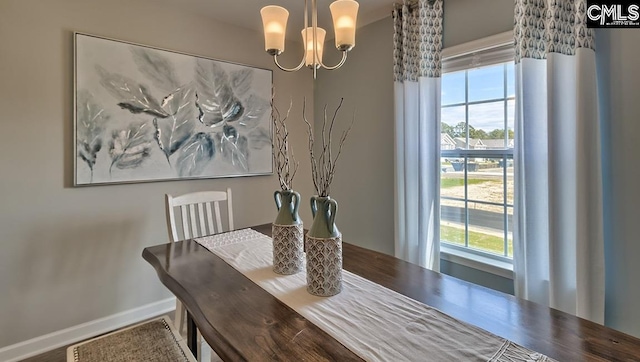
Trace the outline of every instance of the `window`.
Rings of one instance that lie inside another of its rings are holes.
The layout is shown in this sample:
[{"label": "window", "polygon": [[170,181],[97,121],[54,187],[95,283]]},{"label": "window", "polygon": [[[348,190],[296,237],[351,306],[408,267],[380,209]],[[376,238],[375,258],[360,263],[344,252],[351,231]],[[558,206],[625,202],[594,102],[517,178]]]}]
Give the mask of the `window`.
[{"label": "window", "polygon": [[448,56],[444,51],[441,103],[441,178],[440,193],[441,215],[441,241],[444,249],[461,250],[485,257],[510,262],[513,255],[512,241],[514,176],[513,170],[514,124],[515,90],[514,79],[513,45],[503,44],[488,49],[459,56]]}]

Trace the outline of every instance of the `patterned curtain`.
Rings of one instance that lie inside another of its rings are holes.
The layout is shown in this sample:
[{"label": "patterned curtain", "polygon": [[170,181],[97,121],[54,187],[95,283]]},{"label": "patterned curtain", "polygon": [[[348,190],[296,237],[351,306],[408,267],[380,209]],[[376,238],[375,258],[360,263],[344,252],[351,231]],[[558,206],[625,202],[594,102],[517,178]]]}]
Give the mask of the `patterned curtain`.
[{"label": "patterned curtain", "polygon": [[514,263],[516,295],[600,323],[604,322],[604,257],[601,155],[600,147],[601,141],[596,82],[594,32],[586,27],[586,0],[516,0],[514,29],[516,53],[516,99],[515,198]]},{"label": "patterned curtain", "polygon": [[395,5],[393,14],[394,20],[394,84],[395,108],[395,256],[405,260],[435,270],[439,270],[439,208],[440,89],[443,0],[428,0],[410,1],[406,0],[401,4]]}]

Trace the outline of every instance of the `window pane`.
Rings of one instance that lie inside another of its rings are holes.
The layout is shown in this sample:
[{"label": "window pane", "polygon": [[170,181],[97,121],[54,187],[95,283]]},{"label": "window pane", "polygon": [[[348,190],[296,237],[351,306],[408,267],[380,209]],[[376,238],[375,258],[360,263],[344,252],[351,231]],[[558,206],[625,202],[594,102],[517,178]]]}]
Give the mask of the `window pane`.
[{"label": "window pane", "polygon": [[[453,127],[459,123],[465,123],[465,106],[455,106],[453,107],[447,107],[441,109],[441,122],[445,123]],[[442,129],[443,132],[446,132],[446,129]]]},{"label": "window pane", "polygon": [[[503,213],[491,213],[481,210],[473,209],[471,205],[469,205],[469,242],[468,246],[470,248],[499,255],[504,255],[504,224]],[[484,224],[483,219],[487,217],[488,214],[490,218],[495,218],[495,222],[503,225],[499,228],[490,228],[483,226]]]},{"label": "window pane", "polygon": [[515,139],[514,132],[515,128],[515,100],[508,100],[507,103],[507,124],[509,131],[508,142],[509,142],[508,146],[509,148],[513,148],[514,147]]},{"label": "window pane", "polygon": [[467,199],[469,230],[469,247],[480,250],[497,254],[504,255],[504,241],[505,213],[504,202],[505,198],[504,189],[504,175],[501,166],[501,158],[474,158],[467,163]]},{"label": "window pane", "polygon": [[441,102],[443,106],[446,105],[464,103],[465,101],[465,71],[458,72],[448,73],[442,75],[441,98]]},{"label": "window pane", "polygon": [[[482,253],[489,253],[503,257],[512,257],[513,201],[514,186],[513,179],[513,159],[509,156],[477,157],[463,154],[463,150],[502,150],[514,147],[514,116],[515,112],[513,62],[460,72],[443,75],[441,121],[441,150],[454,155],[441,158],[441,231],[441,241],[460,245]],[[467,96],[465,100],[465,80],[467,83]]]},{"label": "window pane", "polygon": [[463,199],[465,198],[464,181],[464,158],[462,157],[457,158],[448,157],[446,158],[441,158],[441,197],[449,197]]},{"label": "window pane", "polygon": [[465,106],[455,106],[453,107],[441,108],[441,144],[444,149],[466,148],[466,127]]},{"label": "window pane", "polygon": [[514,174],[513,159],[508,159],[506,160],[507,168],[507,193],[506,197],[507,201],[507,204],[512,205],[513,205],[514,201]]},{"label": "window pane", "polygon": [[[497,149],[505,147],[504,132],[505,123],[504,120],[504,101],[493,102],[469,105],[470,145],[470,149]],[[483,140],[489,140],[485,143]]]},{"label": "window pane", "polygon": [[508,63],[507,64],[507,97],[514,97],[515,95],[515,82],[514,63],[512,62]]},{"label": "window pane", "polygon": [[[502,157],[498,158],[475,158],[469,159],[467,166],[467,197],[469,201],[469,208],[495,212],[503,213],[504,193],[504,187],[503,170],[501,166]],[[492,205],[488,205],[481,203],[476,203],[473,201],[487,202],[499,204],[501,206]],[[500,228],[504,227],[501,224]],[[492,226],[488,224],[485,226]]]},{"label": "window pane", "polygon": [[514,228],[513,219],[513,207],[508,207],[507,209],[508,223],[508,231],[507,235],[508,241],[508,251],[507,256],[512,258],[513,256],[513,226]]},{"label": "window pane", "polygon": [[468,71],[468,86],[469,102],[486,100],[504,98],[504,65],[502,64],[473,69]]},{"label": "window pane", "polygon": [[458,201],[443,199],[441,202],[441,224],[440,228],[441,234],[441,240],[447,242],[464,246],[465,244],[465,230],[466,218],[465,205],[464,201]]}]

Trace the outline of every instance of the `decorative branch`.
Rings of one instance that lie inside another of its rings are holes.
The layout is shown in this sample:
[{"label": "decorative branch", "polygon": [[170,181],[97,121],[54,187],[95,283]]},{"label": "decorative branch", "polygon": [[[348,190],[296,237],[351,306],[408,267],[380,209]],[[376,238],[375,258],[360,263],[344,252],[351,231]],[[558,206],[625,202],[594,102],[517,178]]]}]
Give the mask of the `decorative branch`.
[{"label": "decorative branch", "polygon": [[344,143],[352,127],[355,120],[355,113],[348,128],[342,134],[339,141],[338,150],[334,158],[332,152],[332,137],[335,121],[343,103],[343,97],[329,122],[329,127],[327,133],[327,106],[324,107],[324,114],[321,134],[322,145],[320,154],[318,157],[314,151],[315,138],[312,127],[306,116],[306,99],[304,100],[303,109],[303,118],[308,127],[309,147],[311,160],[312,178],[316,192],[320,196],[325,197],[329,195],[330,191],[330,186],[334,178],[337,162],[341,154]]},{"label": "decorative branch", "polygon": [[284,118],[282,118],[276,106],[275,106],[273,97],[272,96],[271,104],[272,108],[272,112],[271,116],[274,129],[274,162],[280,185],[282,190],[291,190],[293,180],[297,171],[299,163],[295,159],[293,152],[290,148],[289,143],[289,133],[285,123],[289,116],[292,106],[292,100]]}]

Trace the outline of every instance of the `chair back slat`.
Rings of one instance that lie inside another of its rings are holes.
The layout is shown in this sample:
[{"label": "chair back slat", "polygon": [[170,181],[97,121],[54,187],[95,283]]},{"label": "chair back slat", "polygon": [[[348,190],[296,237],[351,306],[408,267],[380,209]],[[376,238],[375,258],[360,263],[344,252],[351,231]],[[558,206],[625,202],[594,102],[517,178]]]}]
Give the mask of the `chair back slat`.
[{"label": "chair back slat", "polygon": [[220,209],[219,202],[214,202],[214,206],[216,219],[216,224],[217,230],[221,231],[222,229],[221,215]]},{"label": "chair back slat", "polygon": [[228,195],[227,202],[228,222],[229,226],[229,230],[231,231],[235,230],[234,226],[233,217],[233,209],[232,204],[233,206],[232,198],[232,194],[230,189],[227,189],[228,193],[226,194]]},{"label": "chair back slat", "polygon": [[216,232],[214,228],[213,220],[213,216],[212,211],[211,204],[212,203],[208,202],[206,204],[207,221],[208,229],[210,235],[215,233]]},{"label": "chair back slat", "polygon": [[[199,237],[230,230],[234,230],[231,188],[229,188],[225,191],[196,192],[174,197],[167,194],[165,200],[169,237],[171,241],[175,241],[188,239]],[[227,214],[225,220],[229,228],[223,228],[223,219],[221,213],[220,202],[227,202]],[[177,220],[175,210],[180,209],[180,220]]]},{"label": "chair back slat", "polygon": [[181,207],[180,205],[181,212],[183,229],[183,233],[184,239],[188,239],[191,237],[189,231],[189,225],[188,220],[189,222],[188,211],[188,205],[182,205]]},{"label": "chair back slat", "polygon": [[199,231],[199,236],[208,235],[208,234],[204,220],[204,203],[198,203],[197,206],[198,217],[199,225],[200,233]]},{"label": "chair back slat", "polygon": [[195,205],[191,203],[188,207],[189,213],[188,211],[190,225],[191,227],[191,237],[198,237],[201,235],[198,235],[198,230],[196,222]]}]

